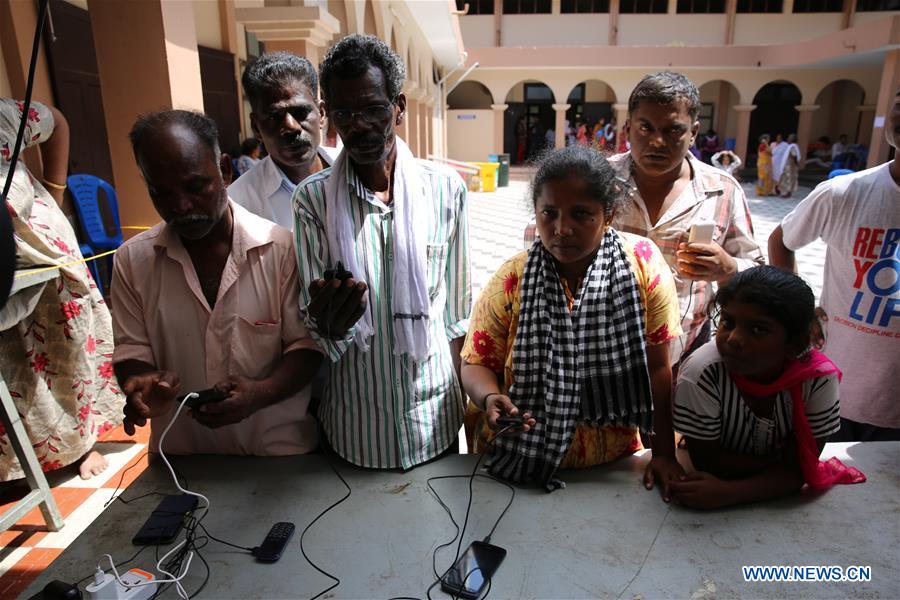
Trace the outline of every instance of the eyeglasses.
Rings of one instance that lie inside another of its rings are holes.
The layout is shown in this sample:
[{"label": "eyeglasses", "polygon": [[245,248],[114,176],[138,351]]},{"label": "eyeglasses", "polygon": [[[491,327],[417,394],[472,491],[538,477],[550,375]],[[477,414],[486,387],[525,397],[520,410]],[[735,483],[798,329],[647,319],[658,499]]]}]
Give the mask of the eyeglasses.
[{"label": "eyeglasses", "polygon": [[378,104],[374,104],[358,110],[339,109],[328,112],[328,116],[336,126],[344,126],[348,125],[360,116],[364,122],[368,124],[372,124],[384,121],[390,118],[393,110],[393,104],[384,105]]}]

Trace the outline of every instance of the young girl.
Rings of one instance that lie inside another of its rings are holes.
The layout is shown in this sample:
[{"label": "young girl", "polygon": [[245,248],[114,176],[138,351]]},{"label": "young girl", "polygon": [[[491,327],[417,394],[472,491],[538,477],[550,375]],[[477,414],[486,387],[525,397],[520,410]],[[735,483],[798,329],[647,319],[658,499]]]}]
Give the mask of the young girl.
[{"label": "young girl", "polygon": [[658,483],[668,501],[670,483],[684,473],[675,459],[671,417],[671,371],[668,360],[668,342],[681,334],[675,283],[662,255],[650,240],[615,230],[609,226],[623,196],[613,167],[594,149],[576,146],[549,152],[542,160],[535,175],[531,194],[539,237],[529,250],[508,260],[489,281],[474,308],[463,352],[462,382],[472,402],[469,423],[476,432],[473,448],[482,452],[500,416],[519,415],[526,419],[521,429],[497,439],[490,465],[490,472],[516,482],[535,482],[552,489],[562,486],[556,471],[606,463],[642,448],[638,429],[654,430],[652,457],[646,468],[644,483],[649,488]]},{"label": "young girl", "polygon": [[693,508],[711,508],[778,497],[798,491],[805,483],[817,489],[826,489],[835,483],[855,483],[866,479],[858,470],[845,467],[835,458],[824,464],[817,459],[827,437],[840,428],[838,390],[840,371],[825,355],[809,348],[810,329],[815,319],[813,292],[797,275],[769,266],[760,266],[741,272],[720,289],[713,302],[720,314],[716,337],[688,358],[679,373],[674,402],[674,428],[686,436],[688,452],[697,471],[672,484],[673,500]]}]

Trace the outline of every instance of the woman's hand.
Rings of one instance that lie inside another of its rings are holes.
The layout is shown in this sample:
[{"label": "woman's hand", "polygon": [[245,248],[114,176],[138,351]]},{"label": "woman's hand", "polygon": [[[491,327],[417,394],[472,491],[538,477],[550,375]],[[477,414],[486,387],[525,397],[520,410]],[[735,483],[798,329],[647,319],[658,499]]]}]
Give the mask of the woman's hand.
[{"label": "woman's hand", "polygon": [[[508,396],[497,393],[492,393],[487,396],[485,400],[485,410],[489,427],[493,430],[502,429],[502,426],[498,426],[497,419],[503,416],[515,416],[519,415],[519,410],[512,402]],[[511,428],[508,432],[523,433],[529,431],[535,426],[536,422],[529,411],[521,415],[524,419],[523,425],[519,428]]]},{"label": "woman's hand", "polygon": [[671,486],[684,476],[684,470],[675,458],[670,456],[653,456],[646,466],[643,479],[645,487],[649,490],[653,488],[655,482],[659,483],[663,499],[666,503],[671,500]]},{"label": "woman's hand", "polygon": [[671,487],[674,500],[678,504],[697,509],[710,509],[723,507],[736,503],[736,499],[732,496],[730,483],[705,472],[695,472],[684,476],[678,481],[672,482]]}]

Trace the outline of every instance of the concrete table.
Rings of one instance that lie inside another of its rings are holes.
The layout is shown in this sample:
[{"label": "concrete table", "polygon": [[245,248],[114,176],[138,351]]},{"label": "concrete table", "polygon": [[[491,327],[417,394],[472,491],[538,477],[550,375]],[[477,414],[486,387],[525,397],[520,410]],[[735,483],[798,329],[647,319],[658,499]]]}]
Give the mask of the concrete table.
[{"label": "concrete table", "polygon": [[[862,469],[869,477],[865,484],[837,487],[818,497],[806,495],[755,505],[702,513],[662,503],[657,492],[646,492],[639,483],[646,457],[630,457],[604,467],[565,473],[567,488],[550,494],[531,488],[518,488],[514,503],[491,540],[509,551],[493,581],[492,598],[797,598],[900,598],[900,515],[898,511],[900,443],[829,444],[824,451]],[[217,457],[202,456],[175,458],[174,464],[189,480],[190,488],[208,495],[213,505],[204,523],[213,535],[246,547],[259,544],[273,522],[293,521],[298,529],[280,562],[259,564],[250,556],[213,542],[202,551],[213,573],[201,598],[309,598],[331,584],[308,565],[299,552],[299,532],[322,510],[342,496],[345,489],[321,455],[283,458]],[[454,527],[426,487],[427,477],[472,472],[474,456],[452,456],[404,473],[365,471],[333,460],[354,491],[348,500],[320,520],[305,538],[305,550],[318,565],[342,579],[329,597],[355,598],[423,597],[432,580],[432,549],[453,537]],[[115,502],[38,578],[25,595],[35,593],[53,578],[73,582],[90,574],[104,552],[121,561],[136,552],[130,540],[160,498],[150,497],[127,505]],[[744,583],[742,565],[858,565],[871,567],[871,583]],[[494,482],[477,479],[465,544],[486,536],[510,496],[508,489]],[[175,492],[169,474],[158,460],[125,493],[132,498],[149,491]],[[460,524],[465,514],[468,479],[434,482]],[[205,571],[196,559],[184,581],[188,593],[198,587]],[[453,561],[455,545],[438,553],[438,569],[443,572]],[[128,567],[154,568],[153,550],[148,550]],[[433,597],[446,597],[436,586]],[[171,588],[165,597],[177,597]]]}]

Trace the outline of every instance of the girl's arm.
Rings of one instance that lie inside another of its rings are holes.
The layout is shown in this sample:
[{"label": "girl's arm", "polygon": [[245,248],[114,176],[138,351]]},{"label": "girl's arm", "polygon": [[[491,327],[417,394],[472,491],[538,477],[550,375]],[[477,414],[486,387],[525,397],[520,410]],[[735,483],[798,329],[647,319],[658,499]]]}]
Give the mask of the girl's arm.
[{"label": "girl's arm", "polygon": [[664,500],[669,501],[671,497],[670,485],[683,475],[684,471],[675,456],[674,434],[671,397],[672,391],[672,379],[668,356],[668,342],[660,344],[647,346],[647,357],[653,403],[653,415],[652,458],[645,469],[644,480],[645,487],[651,489],[655,481],[659,483]]},{"label": "girl's arm", "polygon": [[[680,481],[672,484],[673,496],[677,502],[693,508],[706,509],[767,500],[789,495],[800,490],[805,483],[800,469],[796,446],[796,440],[792,437],[786,446],[783,459],[748,477],[732,480],[723,480],[709,473],[698,471],[686,476]],[[826,440],[820,438],[816,440],[820,454]]]}]

